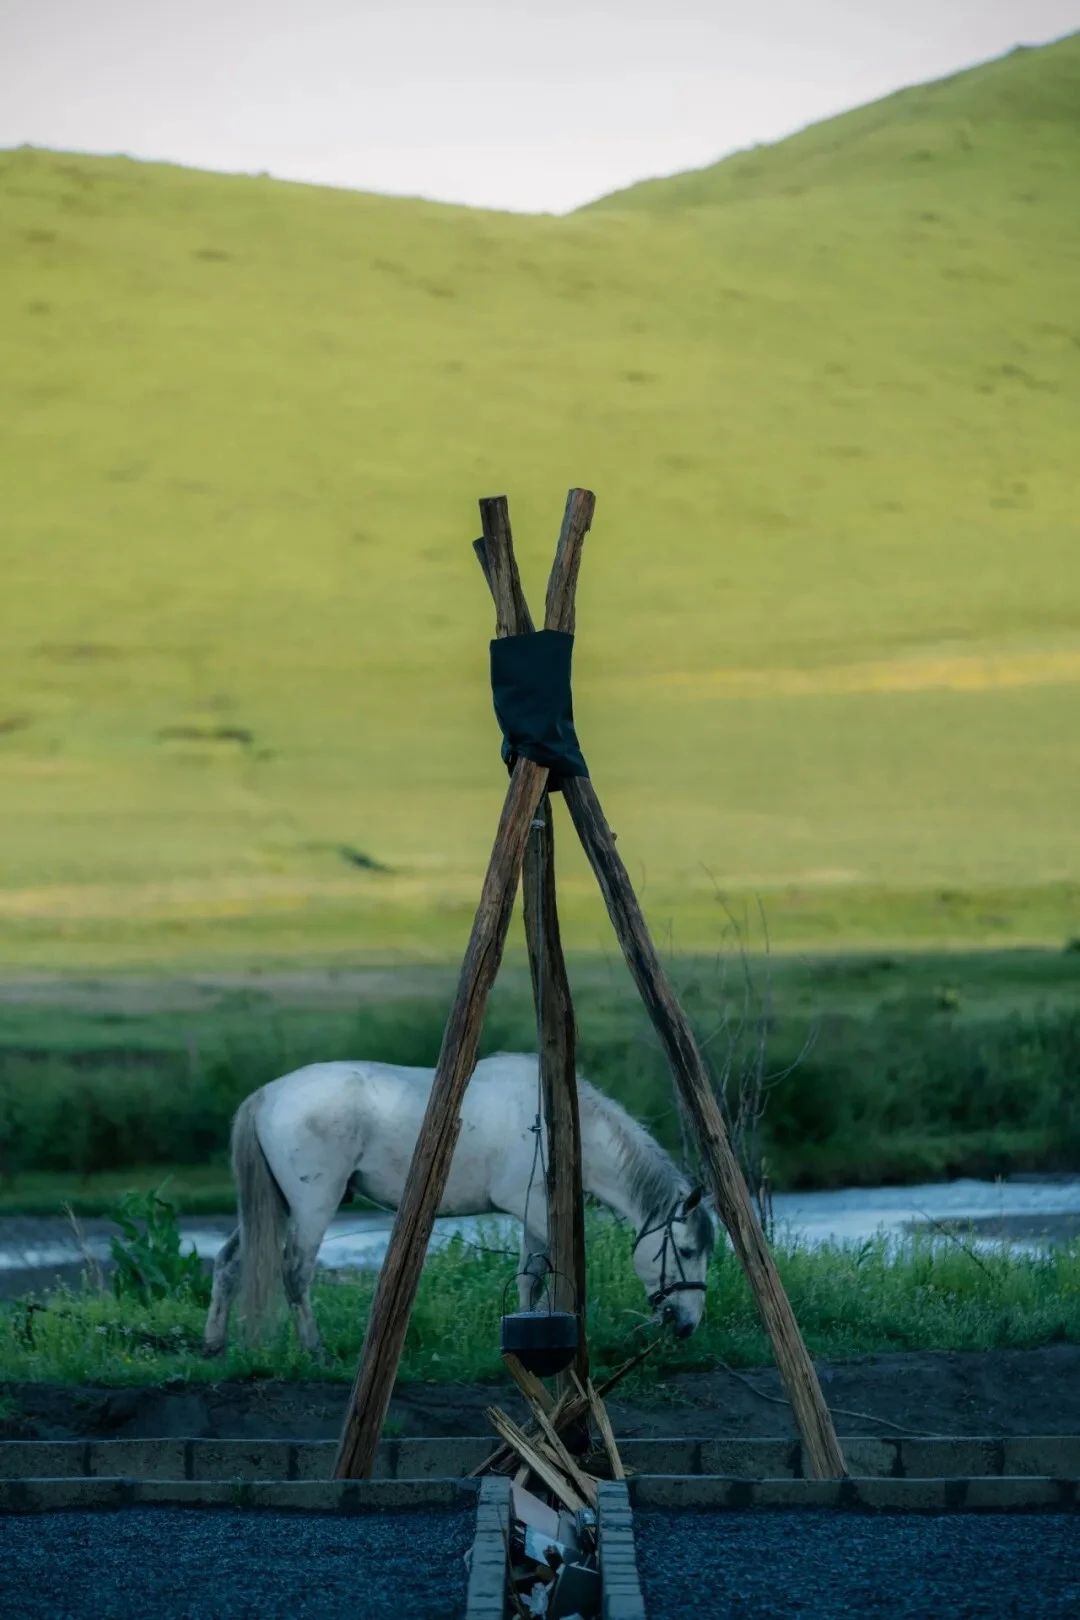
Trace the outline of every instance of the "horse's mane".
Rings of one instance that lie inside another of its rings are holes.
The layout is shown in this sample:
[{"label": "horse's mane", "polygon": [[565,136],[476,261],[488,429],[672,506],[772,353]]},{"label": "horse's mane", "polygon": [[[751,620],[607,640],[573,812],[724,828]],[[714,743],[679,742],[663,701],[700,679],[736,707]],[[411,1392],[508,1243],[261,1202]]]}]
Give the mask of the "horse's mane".
[{"label": "horse's mane", "polygon": [[[619,1103],[578,1074],[579,1103],[583,1115],[589,1115],[608,1132],[615,1157],[626,1178],[627,1189],[643,1226],[665,1219],[689,1188],[688,1179],[668,1153],[642,1125]],[[688,1218],[688,1227],[700,1250],[711,1248],[715,1234],[714,1222],[703,1203],[699,1203]],[[538,1059],[532,1054],[498,1052],[485,1062],[514,1063],[522,1077],[526,1075],[536,1085]]]},{"label": "horse's mane", "polygon": [[627,1176],[633,1198],[641,1212],[643,1220],[658,1219],[666,1215],[687,1188],[687,1181],[670,1156],[642,1125],[617,1102],[584,1079],[578,1084],[581,1107],[590,1111],[604,1122],[610,1132],[617,1156]]}]

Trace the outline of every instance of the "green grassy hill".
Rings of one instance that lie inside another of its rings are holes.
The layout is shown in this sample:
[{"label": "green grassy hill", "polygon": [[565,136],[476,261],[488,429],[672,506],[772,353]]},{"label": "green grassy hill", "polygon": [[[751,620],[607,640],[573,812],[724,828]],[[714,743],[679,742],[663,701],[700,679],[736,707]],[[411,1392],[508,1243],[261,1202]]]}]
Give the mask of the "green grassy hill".
[{"label": "green grassy hill", "polygon": [[[0,154],[0,468],[5,501],[0,522],[0,960],[25,967],[342,954],[452,956],[462,943],[504,788],[485,674],[491,612],[470,548],[477,495],[507,490],[525,571],[538,597],[568,484],[587,483],[599,497],[581,582],[576,701],[584,747],[652,917],[683,947],[709,946],[723,924],[717,894],[762,896],[780,944],[1059,940],[1080,930],[1080,848],[1075,837],[1080,666],[1080,564],[1074,473],[1080,414],[1078,37],[903,95],[697,175],[647,185],[566,219],[510,216],[129,162],[22,150]],[[571,938],[586,949],[607,941],[585,872],[564,841]],[[343,846],[390,869],[364,870]]]},{"label": "green grassy hill", "polygon": [[[973,69],[900,91],[884,99],[817,124],[771,146],[750,149],[702,169],[637,184],[602,199],[590,207],[669,209],[727,204],[768,196],[792,197],[822,187],[874,187],[961,181],[969,192],[985,188],[992,203],[999,203],[1011,184],[1037,185],[1071,179],[1080,156],[1080,33],[1048,47],[1022,48]],[[1037,204],[1037,194],[1021,200]]]}]

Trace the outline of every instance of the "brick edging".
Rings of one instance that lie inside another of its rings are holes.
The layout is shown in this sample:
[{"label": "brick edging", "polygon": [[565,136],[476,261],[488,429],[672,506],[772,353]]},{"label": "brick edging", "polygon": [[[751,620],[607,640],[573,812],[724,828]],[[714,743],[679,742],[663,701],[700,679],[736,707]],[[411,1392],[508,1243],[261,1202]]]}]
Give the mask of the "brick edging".
[{"label": "brick edging", "polygon": [[599,1483],[597,1516],[602,1599],[601,1620],[647,1620],[637,1565],[630,1495],[625,1481]]},{"label": "brick edging", "polygon": [[863,1477],[840,1480],[775,1479],[752,1480],[712,1476],[676,1476],[642,1475],[630,1480],[630,1499],[634,1508],[741,1510],[779,1508],[821,1508],[872,1511],[908,1511],[913,1512],[1058,1510],[1069,1511],[1080,1509],[1080,1480],[1029,1476],[930,1478]]},{"label": "brick edging", "polygon": [[109,1509],[148,1505],[188,1506],[198,1508],[280,1509],[349,1515],[377,1509],[441,1508],[476,1503],[479,1494],[476,1482],[452,1479],[403,1481],[387,1480],[169,1480],[114,1477],[63,1477],[0,1480],[0,1514]]},{"label": "brick edging", "polygon": [[465,1620],[503,1620],[506,1610],[508,1547],[510,1508],[510,1481],[508,1477],[490,1475],[481,1479],[475,1534],[470,1561]]},{"label": "brick edging", "polygon": [[[0,1478],[86,1476],[204,1480],[330,1480],[337,1442],[260,1439],[232,1440],[165,1438],[61,1441],[0,1441]],[[1080,1477],[1080,1436],[1010,1436],[921,1438],[845,1436],[841,1439],[850,1472],[856,1476],[901,1478],[1011,1476]],[[754,1479],[802,1478],[808,1475],[798,1440],[674,1438],[620,1442],[626,1466],[637,1474],[723,1476]],[[377,1479],[455,1478],[465,1475],[491,1452],[490,1437],[393,1438],[379,1446],[375,1475]]]}]

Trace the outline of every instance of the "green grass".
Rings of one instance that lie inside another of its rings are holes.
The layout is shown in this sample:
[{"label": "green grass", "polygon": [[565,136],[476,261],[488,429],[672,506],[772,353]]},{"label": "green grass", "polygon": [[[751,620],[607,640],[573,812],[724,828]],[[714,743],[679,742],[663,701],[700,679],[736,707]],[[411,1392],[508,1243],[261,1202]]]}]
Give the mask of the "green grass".
[{"label": "green grass", "polygon": [[[25,969],[291,961],[444,960],[460,953],[504,788],[485,674],[491,611],[471,552],[477,496],[506,488],[535,601],[568,483],[588,483],[600,498],[581,581],[576,705],[586,753],[651,917],[687,950],[714,944],[718,894],[763,894],[779,946],[1060,943],[1080,930],[1073,735],[1080,664],[1080,586],[1073,472],[1080,392],[1075,176],[1080,150],[1080,36],[859,112],[779,146],[563,219],[511,216],[28,149],[0,154],[3,538],[0,542],[0,781],[5,859],[0,887],[0,963]],[[567,935],[583,952],[606,948],[607,928],[581,859],[562,839]],[[340,854],[346,844],[390,869],[364,872]]]},{"label": "green grass", "polygon": [[[944,1248],[916,1242],[899,1251],[882,1242],[815,1251],[778,1247],[779,1268],[809,1347],[816,1356],[840,1356],[896,1350],[975,1350],[1080,1340],[1080,1246],[1073,1244],[1039,1260],[1008,1254],[972,1257],[960,1241]],[[176,1377],[198,1381],[258,1377],[352,1379],[374,1279],[317,1286],[314,1300],[330,1358],[324,1367],[300,1351],[291,1328],[283,1325],[269,1346],[254,1353],[234,1343],[223,1358],[207,1363],[198,1353],[205,1313],[197,1305],[173,1298],[145,1308],[101,1294],[57,1291],[31,1311],[26,1300],[0,1306],[0,1379],[142,1385]],[[498,1321],[509,1262],[456,1244],[427,1262],[401,1365],[402,1380],[473,1380],[499,1376]],[[673,1369],[715,1365],[718,1356],[736,1365],[758,1365],[771,1359],[742,1273],[730,1256],[719,1256],[712,1271],[707,1322],[689,1342],[667,1339],[649,1364],[647,1380]],[[644,1300],[630,1266],[630,1235],[608,1222],[594,1222],[590,1232],[590,1345],[600,1371],[617,1364],[642,1339]]]},{"label": "green grass", "polygon": [[235,1196],[228,1163],[221,1159],[208,1165],[130,1166],[121,1169],[97,1171],[84,1176],[65,1171],[24,1171],[0,1185],[0,1215],[55,1216],[68,1206],[78,1216],[93,1217],[110,1215],[121,1195],[131,1191],[147,1193],[161,1188],[185,1215],[215,1214],[233,1209]]},{"label": "green grass", "polygon": [[[1075,953],[1023,952],[994,954],[744,959],[733,949],[718,958],[674,958],[671,972],[710,1057],[719,1068],[730,1045],[742,1063],[765,1020],[770,1087],[764,1138],[774,1185],[780,1187],[860,1184],[1073,1168],[1080,1162],[1080,1004]],[[241,1098],[268,1080],[308,1061],[355,1057],[434,1065],[448,1005],[447,975],[435,970],[362,980],[321,976],[251,979],[246,989],[200,984],[114,981],[53,987],[53,999],[0,1005],[0,1212],[48,1213],[69,1202],[82,1214],[101,1214],[128,1187],[148,1189],[170,1174],[169,1194],[188,1214],[232,1207],[225,1160],[230,1116]],[[592,959],[571,962],[579,1025],[579,1065],[589,1078],[623,1102],[676,1153],[682,1147],[670,1076],[643,1009],[619,967]],[[513,969],[498,982],[484,1027],[481,1052],[534,1048],[533,1011],[523,974]]]}]

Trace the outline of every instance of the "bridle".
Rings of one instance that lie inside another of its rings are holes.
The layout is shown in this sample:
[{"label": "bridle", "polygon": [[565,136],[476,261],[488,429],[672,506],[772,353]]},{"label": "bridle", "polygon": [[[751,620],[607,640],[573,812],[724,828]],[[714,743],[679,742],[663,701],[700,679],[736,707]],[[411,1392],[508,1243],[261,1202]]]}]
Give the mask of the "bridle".
[{"label": "bridle", "polygon": [[[647,1237],[658,1232],[663,1232],[661,1244],[654,1258],[660,1260],[660,1283],[658,1288],[648,1296],[648,1303],[656,1310],[676,1292],[706,1292],[706,1283],[688,1280],[672,1227],[680,1209],[677,1204],[669,1212],[665,1218],[654,1225],[642,1228],[635,1241],[635,1248]],[[673,1256],[678,1275],[668,1281],[668,1261],[669,1253]]]}]

